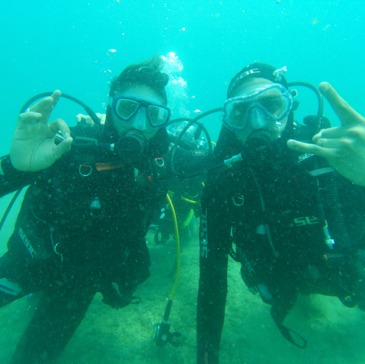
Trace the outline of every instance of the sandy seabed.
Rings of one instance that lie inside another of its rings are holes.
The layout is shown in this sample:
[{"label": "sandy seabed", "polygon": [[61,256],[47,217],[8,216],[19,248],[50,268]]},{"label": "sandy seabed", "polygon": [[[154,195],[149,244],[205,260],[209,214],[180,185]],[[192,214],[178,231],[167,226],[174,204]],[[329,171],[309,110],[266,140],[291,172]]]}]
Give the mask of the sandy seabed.
[{"label": "sandy seabed", "polygon": [[[195,327],[196,300],[198,283],[198,241],[196,231],[191,238],[182,240],[180,281],[170,316],[171,332],[178,331],[182,334],[176,347],[168,344],[159,348],[152,339],[155,324],[161,322],[169,294],[174,280],[175,268],[175,244],[171,241],[164,245],[155,245],[152,236],[148,237],[152,263],[150,279],[140,286],[135,294],[142,298],[141,304],[133,304],[119,310],[114,309],[102,303],[100,294],[96,296],[85,318],[60,358],[58,364],[115,364],[119,363],[138,364],[156,364],[160,363],[191,364],[195,363],[196,340]],[[229,291],[225,324],[221,348],[221,364],[298,364],[305,363],[328,364],[365,364],[365,314],[356,308],[350,309],[343,306],[336,298],[319,296],[300,297],[297,304],[286,320],[286,324],[308,340],[307,349],[298,349],[281,337],[269,313],[269,306],[264,304],[258,296],[251,293],[244,285],[240,277],[238,264],[231,260],[229,271]],[[0,363],[8,363],[16,345],[31,315],[32,297],[26,297],[0,310]],[[5,236],[1,236],[2,244]]]}]

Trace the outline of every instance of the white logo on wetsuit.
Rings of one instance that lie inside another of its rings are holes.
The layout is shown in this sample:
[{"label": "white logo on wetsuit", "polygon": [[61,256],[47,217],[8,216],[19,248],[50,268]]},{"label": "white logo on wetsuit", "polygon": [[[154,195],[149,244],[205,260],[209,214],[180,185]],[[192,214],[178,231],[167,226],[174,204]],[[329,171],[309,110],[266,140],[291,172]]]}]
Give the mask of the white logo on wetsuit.
[{"label": "white logo on wetsuit", "polygon": [[302,217],[298,217],[294,218],[294,222],[295,226],[301,226],[317,224],[319,223],[319,219],[317,217],[313,216],[304,216]]}]

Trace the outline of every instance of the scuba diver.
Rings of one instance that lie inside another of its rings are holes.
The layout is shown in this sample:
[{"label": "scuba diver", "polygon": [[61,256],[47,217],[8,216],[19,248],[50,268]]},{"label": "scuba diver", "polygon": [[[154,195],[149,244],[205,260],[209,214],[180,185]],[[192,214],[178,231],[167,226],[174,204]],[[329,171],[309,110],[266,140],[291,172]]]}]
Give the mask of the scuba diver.
[{"label": "scuba diver", "polygon": [[[175,217],[178,224],[180,238],[183,240],[191,237],[195,228],[196,218],[200,217],[200,199],[206,173],[209,163],[208,159],[212,156],[212,148],[207,145],[211,143],[208,131],[197,119],[205,116],[212,111],[209,111],[193,118],[185,117],[176,118],[171,120],[166,127],[169,142],[169,146],[166,152],[162,156],[155,158],[156,169],[160,180],[165,181],[168,188],[169,199],[163,202],[153,215],[150,228],[154,233],[154,240],[156,244],[164,244],[171,239],[176,239],[175,222]],[[79,113],[76,117],[78,124],[87,124],[92,125],[95,123],[89,115]],[[104,124],[105,114],[96,113],[97,118]],[[174,217],[173,208],[176,215]]]},{"label": "scuba diver", "polygon": [[227,290],[227,269],[229,256],[241,264],[241,277],[248,288],[261,296],[262,301],[270,305],[272,317],[282,335],[293,344],[302,348],[306,346],[306,339],[284,325],[284,319],[296,302],[298,293],[316,293],[338,297],[345,306],[365,309],[364,271],[365,255],[365,190],[337,173],[325,160],[310,153],[301,154],[288,148],[287,141],[291,149],[301,150],[314,149],[310,139],[322,129],[329,127],[329,121],[321,115],[321,95],[317,93],[319,103],[318,114],[304,118],[304,126],[294,121],[294,111],[298,105],[296,99],[297,93],[284,77],[285,68],[278,69],[268,64],[256,62],[244,68],[230,81],[223,113],[223,123],[214,153],[217,165],[225,164],[231,168],[212,168],[209,173],[202,196],[202,208],[200,227],[200,272],[197,308],[197,364],[215,364],[219,362],[219,350],[224,321]]},{"label": "scuba diver", "polygon": [[[161,71],[164,62],[159,56],[141,63],[128,66],[111,84],[105,124],[99,123],[96,116],[93,124],[81,123],[69,129],[60,121],[47,125],[47,121],[61,94],[57,91],[30,107],[27,113],[28,104],[20,115],[13,144],[13,153],[3,158],[1,163],[3,174],[0,196],[28,185],[14,231],[8,242],[8,250],[0,259],[0,307],[31,293],[38,293],[39,299],[36,310],[15,351],[11,363],[50,363],[56,361],[82,320],[95,294],[101,292],[105,303],[117,308],[125,306],[134,300],[133,293],[138,285],[149,277],[150,259],[145,237],[153,211],[165,197],[167,189],[156,173],[154,159],[164,154],[169,145],[166,127],[170,117],[165,88],[170,77]],[[16,154],[21,137],[21,126],[29,124],[38,128],[42,141],[25,151],[28,158]]]}]

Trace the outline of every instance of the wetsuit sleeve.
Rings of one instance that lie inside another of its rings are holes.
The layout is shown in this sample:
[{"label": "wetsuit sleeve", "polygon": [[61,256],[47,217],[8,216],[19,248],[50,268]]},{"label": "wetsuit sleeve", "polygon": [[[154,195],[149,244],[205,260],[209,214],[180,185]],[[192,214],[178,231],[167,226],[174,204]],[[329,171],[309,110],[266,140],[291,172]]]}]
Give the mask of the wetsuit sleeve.
[{"label": "wetsuit sleeve", "polygon": [[23,187],[33,182],[38,175],[38,173],[28,172],[22,172],[15,169],[12,164],[9,156],[5,156],[0,158],[0,196],[1,197]]},{"label": "wetsuit sleeve", "polygon": [[211,364],[218,363],[219,357],[219,347],[224,320],[224,316],[227,290],[227,274],[228,256],[230,237],[230,228],[226,218],[228,214],[225,213],[223,201],[220,201],[217,192],[208,185],[203,193],[201,222],[200,231],[200,275],[197,308],[197,343],[198,347],[197,360],[197,364]]}]

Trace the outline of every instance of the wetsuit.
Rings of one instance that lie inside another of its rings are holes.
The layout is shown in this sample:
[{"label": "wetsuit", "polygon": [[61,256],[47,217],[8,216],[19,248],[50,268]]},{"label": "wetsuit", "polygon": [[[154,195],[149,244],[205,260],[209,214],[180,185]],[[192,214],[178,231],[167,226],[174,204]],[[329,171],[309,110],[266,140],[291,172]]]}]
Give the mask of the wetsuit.
[{"label": "wetsuit", "polygon": [[[127,304],[137,285],[148,278],[150,261],[145,236],[149,225],[151,212],[164,198],[167,189],[159,183],[153,167],[155,154],[164,150],[168,144],[166,131],[162,128],[153,139],[153,146],[137,165],[120,164],[117,158],[91,145],[79,147],[75,145],[70,152],[48,169],[34,174],[24,174],[23,185],[32,182],[26,192],[14,231],[8,243],[8,250],[0,260],[0,306],[33,292],[40,292],[40,300],[34,315],[16,350],[12,363],[51,363],[59,356],[83,318],[96,292],[102,292],[105,302],[117,307]],[[6,176],[6,170],[3,193],[8,193],[15,181]],[[76,128],[71,131],[76,143],[80,131]],[[92,131],[89,142],[97,138],[99,134]],[[88,136],[88,127],[82,129],[83,137]],[[116,284],[119,292],[114,289]]]},{"label": "wetsuit", "polygon": [[365,299],[357,265],[362,264],[359,252],[365,247],[365,189],[353,185],[323,164],[321,160],[314,157],[299,161],[297,155],[287,149],[284,142],[278,141],[266,147],[247,146],[244,151],[239,144],[234,142],[234,136],[227,131],[222,133],[217,144],[216,153],[217,159],[221,160],[243,151],[244,160],[231,169],[213,170],[209,175],[203,195],[200,237],[200,274],[197,315],[198,364],[214,364],[219,362],[219,349],[224,320],[227,289],[227,267],[230,254],[241,264],[242,278],[248,287],[259,292],[263,301],[271,305],[272,315],[279,328],[284,330],[283,320],[295,302],[298,291],[338,296],[343,302],[351,306],[357,304],[364,308]]}]

